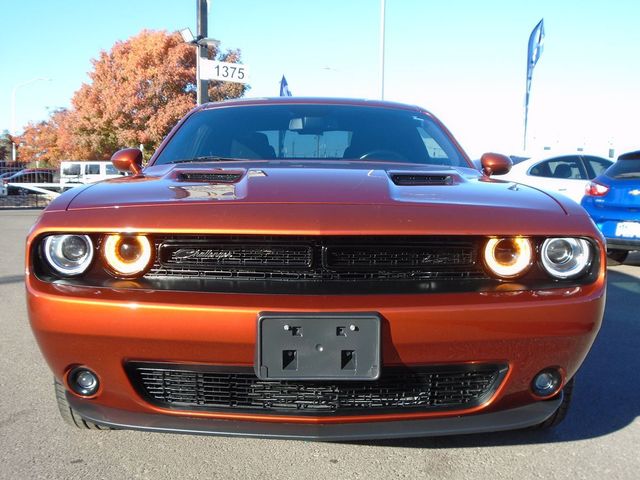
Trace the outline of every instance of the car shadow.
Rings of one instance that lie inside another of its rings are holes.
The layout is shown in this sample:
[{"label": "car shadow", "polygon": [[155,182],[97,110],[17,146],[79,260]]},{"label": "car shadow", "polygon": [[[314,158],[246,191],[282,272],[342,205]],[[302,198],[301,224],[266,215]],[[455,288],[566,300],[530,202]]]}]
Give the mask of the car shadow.
[{"label": "car shadow", "polygon": [[[607,435],[626,427],[640,415],[640,384],[637,380],[640,369],[640,315],[640,282],[638,278],[624,273],[621,267],[615,267],[608,270],[608,281],[607,300],[603,324],[588,356],[577,375],[572,405],[566,418],[560,425],[550,430],[525,430],[454,436],[356,442],[353,443],[375,446],[413,448],[469,448],[487,446],[499,446],[578,441]],[[640,265],[640,255],[629,260],[625,265]]]}]

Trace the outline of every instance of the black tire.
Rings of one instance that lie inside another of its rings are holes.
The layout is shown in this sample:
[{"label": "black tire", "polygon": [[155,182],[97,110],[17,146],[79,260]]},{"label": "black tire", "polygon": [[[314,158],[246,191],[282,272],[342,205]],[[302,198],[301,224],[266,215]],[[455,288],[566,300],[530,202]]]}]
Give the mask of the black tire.
[{"label": "black tire", "polygon": [[109,430],[109,428],[98,425],[92,422],[87,421],[84,419],[70,406],[66,396],[65,387],[54,378],[54,386],[57,404],[61,415],[65,422],[73,427],[84,430]]},{"label": "black tire", "polygon": [[626,259],[630,251],[622,250],[607,250],[607,258],[608,256],[607,265],[619,265],[623,263]]},{"label": "black tire", "polygon": [[533,427],[535,430],[547,430],[555,427],[561,423],[567,415],[570,405],[574,387],[574,377],[568,382],[567,382],[563,389],[563,399],[561,404],[553,415],[543,422]]}]

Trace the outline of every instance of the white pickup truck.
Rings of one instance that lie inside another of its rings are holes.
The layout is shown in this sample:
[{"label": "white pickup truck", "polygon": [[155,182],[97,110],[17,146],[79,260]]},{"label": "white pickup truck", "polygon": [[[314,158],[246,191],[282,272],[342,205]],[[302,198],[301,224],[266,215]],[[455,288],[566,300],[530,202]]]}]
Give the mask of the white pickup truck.
[{"label": "white pickup truck", "polygon": [[60,183],[83,183],[81,184],[91,183],[111,178],[116,178],[125,174],[116,169],[110,161],[62,161],[60,167]]}]

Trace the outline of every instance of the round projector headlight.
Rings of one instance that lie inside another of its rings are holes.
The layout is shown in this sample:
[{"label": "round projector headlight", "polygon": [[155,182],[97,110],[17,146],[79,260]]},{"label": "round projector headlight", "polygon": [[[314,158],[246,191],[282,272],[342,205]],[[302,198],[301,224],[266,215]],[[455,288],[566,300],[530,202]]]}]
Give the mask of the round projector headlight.
[{"label": "round projector headlight", "polygon": [[486,265],[495,275],[505,278],[513,278],[521,275],[525,273],[531,265],[533,257],[533,252],[530,240],[522,237],[511,237],[507,238],[497,238],[489,239],[484,248],[484,260]]},{"label": "round projector headlight", "polygon": [[129,235],[111,234],[104,237],[102,252],[107,265],[115,274],[127,277],[136,275],[147,269],[152,257],[152,247],[148,237],[141,235]]},{"label": "round projector headlight", "polygon": [[45,238],[43,247],[46,260],[53,269],[64,276],[73,276],[81,274],[87,270],[91,263],[94,253],[93,244],[90,238],[86,235],[64,234],[66,235],[51,235]]},{"label": "round projector headlight", "polygon": [[541,261],[546,271],[551,275],[559,279],[565,279],[574,278],[584,273],[591,263],[592,259],[592,250],[589,242],[583,239],[575,238],[550,238],[544,241],[541,250]]}]

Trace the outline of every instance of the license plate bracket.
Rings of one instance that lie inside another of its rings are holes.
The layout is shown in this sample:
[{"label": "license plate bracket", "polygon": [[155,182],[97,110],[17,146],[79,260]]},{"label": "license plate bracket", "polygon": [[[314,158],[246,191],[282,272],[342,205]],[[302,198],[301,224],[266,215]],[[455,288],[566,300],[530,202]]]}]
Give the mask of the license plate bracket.
[{"label": "license plate bracket", "polygon": [[290,313],[264,312],[259,314],[258,323],[255,370],[257,376],[263,380],[377,380],[380,375],[381,318],[377,313]]}]

